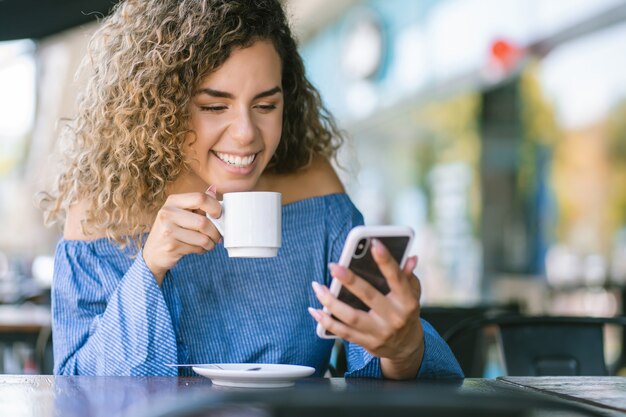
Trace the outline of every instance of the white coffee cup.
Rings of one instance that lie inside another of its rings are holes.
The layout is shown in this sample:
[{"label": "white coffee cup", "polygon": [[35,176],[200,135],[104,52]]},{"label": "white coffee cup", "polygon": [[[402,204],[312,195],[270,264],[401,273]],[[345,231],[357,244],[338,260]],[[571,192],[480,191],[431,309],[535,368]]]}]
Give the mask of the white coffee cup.
[{"label": "white coffee cup", "polygon": [[221,215],[218,219],[207,216],[223,236],[224,246],[227,250],[229,257],[247,257],[252,258],[275,257],[281,245],[282,213],[281,194],[276,192],[233,192],[223,194]]}]

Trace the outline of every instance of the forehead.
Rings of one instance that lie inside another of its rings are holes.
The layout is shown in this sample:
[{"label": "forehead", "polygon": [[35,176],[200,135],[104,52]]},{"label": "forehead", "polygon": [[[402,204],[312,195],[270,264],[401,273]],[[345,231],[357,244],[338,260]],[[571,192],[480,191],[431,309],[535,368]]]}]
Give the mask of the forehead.
[{"label": "forehead", "polygon": [[254,43],[248,47],[233,49],[224,63],[216,70],[204,77],[200,83],[200,87],[228,87],[232,88],[260,84],[265,85],[269,83],[280,86],[282,75],[282,64],[281,59],[272,42],[263,40]]}]

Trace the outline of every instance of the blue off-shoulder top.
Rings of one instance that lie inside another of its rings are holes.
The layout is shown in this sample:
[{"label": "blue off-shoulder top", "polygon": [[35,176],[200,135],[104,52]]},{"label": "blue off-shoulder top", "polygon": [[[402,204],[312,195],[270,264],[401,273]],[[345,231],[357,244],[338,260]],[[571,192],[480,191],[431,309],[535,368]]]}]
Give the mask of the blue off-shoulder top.
[{"label": "blue off-shoulder top", "polygon": [[[61,375],[189,375],[192,370],[167,367],[167,363],[274,363],[307,365],[315,368],[318,376],[323,375],[328,367],[333,341],[319,338],[315,331],[316,323],[307,311],[307,307],[322,308],[310,286],[313,280],[328,285],[330,281],[328,263],[338,261],[345,238],[352,227],[363,223],[362,216],[346,194],[332,194],[283,205],[283,225],[282,246],[276,258],[257,259],[229,258],[222,244],[204,255],[186,255],[166,275],[160,288],[140,253],[136,256],[105,238],[90,241],[62,240],[57,245],[52,293],[54,372]],[[436,378],[463,377],[460,367],[447,345],[427,322],[423,321],[425,351],[418,378]],[[346,342],[348,368],[347,377],[382,377],[379,359],[357,345]]]}]

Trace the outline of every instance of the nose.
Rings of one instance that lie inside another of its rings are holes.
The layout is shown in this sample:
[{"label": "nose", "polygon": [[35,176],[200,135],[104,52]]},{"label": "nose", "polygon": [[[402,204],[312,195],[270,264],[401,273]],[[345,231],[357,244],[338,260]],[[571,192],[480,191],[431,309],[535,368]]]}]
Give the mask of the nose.
[{"label": "nose", "polygon": [[237,113],[237,114],[231,125],[231,137],[242,145],[246,145],[251,143],[254,141],[256,134],[256,127],[253,118],[248,109],[243,109]]}]

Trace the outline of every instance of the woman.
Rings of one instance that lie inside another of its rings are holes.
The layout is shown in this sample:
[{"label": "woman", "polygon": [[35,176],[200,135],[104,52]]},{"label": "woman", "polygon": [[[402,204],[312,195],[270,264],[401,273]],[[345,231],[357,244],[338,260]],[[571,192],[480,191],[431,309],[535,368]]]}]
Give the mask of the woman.
[{"label": "woman", "polygon": [[[256,362],[292,363],[313,366],[321,376],[326,370],[333,342],[315,336],[315,320],[347,341],[348,376],[399,378],[463,376],[453,355],[431,326],[419,319],[419,282],[412,274],[417,259],[411,257],[402,271],[382,247],[375,256],[393,289],[387,296],[373,294],[366,283],[340,267],[327,265],[337,260],[348,231],[363,221],[328,162],[342,141],[331,116],[324,111],[318,93],[305,78],[303,64],[278,0],[130,0],[119,4],[92,39],[90,61],[94,71],[69,132],[72,141],[55,191],[47,195],[47,219],[65,217],[64,236],[57,246],[53,295],[55,374],[176,375],[178,370],[164,366],[168,363]],[[228,259],[215,227],[204,216],[220,216],[219,200],[223,192],[269,189],[283,193],[283,247],[275,259]],[[369,313],[353,310],[328,293],[330,272],[373,308]],[[319,310],[325,304],[345,325]],[[312,292],[310,281],[319,283]]]}]

